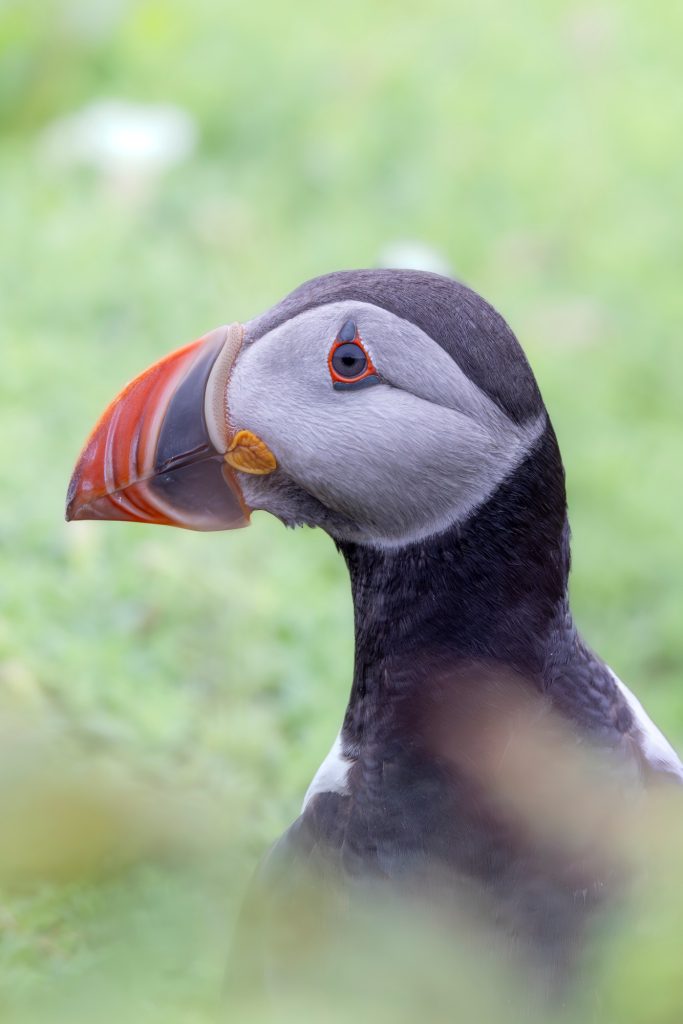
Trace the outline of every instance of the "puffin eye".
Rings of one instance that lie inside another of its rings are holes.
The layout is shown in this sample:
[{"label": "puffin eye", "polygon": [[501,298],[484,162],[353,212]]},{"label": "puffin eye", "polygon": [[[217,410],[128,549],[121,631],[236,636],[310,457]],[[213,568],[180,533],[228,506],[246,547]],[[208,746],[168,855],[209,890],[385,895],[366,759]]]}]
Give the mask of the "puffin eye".
[{"label": "puffin eye", "polygon": [[332,366],[336,374],[343,379],[352,379],[361,375],[367,367],[367,358],[362,347],[354,342],[348,342],[338,345],[334,350],[331,359]]},{"label": "puffin eye", "polygon": [[328,357],[328,364],[334,388],[338,390],[344,390],[371,385],[379,382],[372,360],[363,345],[355,323],[350,320],[344,323],[337,336]]}]

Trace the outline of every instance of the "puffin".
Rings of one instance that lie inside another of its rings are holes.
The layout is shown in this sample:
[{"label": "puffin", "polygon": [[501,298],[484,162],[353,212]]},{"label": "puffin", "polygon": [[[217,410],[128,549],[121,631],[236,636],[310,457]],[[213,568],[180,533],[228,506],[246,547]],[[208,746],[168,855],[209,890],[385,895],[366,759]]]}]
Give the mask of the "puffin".
[{"label": "puffin", "polygon": [[[369,269],[331,273],[305,283],[260,316],[221,326],[155,363],[126,386],[101,416],[78,459],[67,494],[67,520],[121,520],[202,530],[224,530],[247,526],[252,511],[265,510],[289,527],[319,527],[330,536],[348,567],[354,608],[355,654],[349,701],[338,735],[305,794],[301,814],[267,854],[246,903],[296,917],[303,868],[345,899],[377,890],[431,905],[444,915],[474,908],[524,957],[554,978],[565,978],[616,874],[599,841],[571,842],[561,820],[573,821],[564,774],[556,769],[560,751],[598,756],[618,791],[683,781],[683,763],[636,697],[579,635],[569,604],[570,543],[564,469],[553,427],[524,351],[506,321],[477,293],[454,279],[418,270]],[[537,817],[554,819],[556,833],[530,820],[530,805]]]}]

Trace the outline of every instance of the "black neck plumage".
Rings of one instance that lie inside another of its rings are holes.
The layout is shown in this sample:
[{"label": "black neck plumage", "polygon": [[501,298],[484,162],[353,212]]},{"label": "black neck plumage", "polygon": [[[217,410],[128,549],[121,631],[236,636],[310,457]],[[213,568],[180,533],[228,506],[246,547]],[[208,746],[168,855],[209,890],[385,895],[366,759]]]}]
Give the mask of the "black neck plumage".
[{"label": "black neck plumage", "polygon": [[549,422],[541,440],[522,465],[469,520],[436,537],[398,549],[380,549],[348,544],[339,545],[349,568],[355,613],[355,664],[352,691],[344,727],[344,739],[351,747],[361,745],[368,729],[391,716],[393,706],[405,708],[413,697],[423,700],[432,678],[454,673],[464,664],[479,663],[496,664],[543,685],[544,670],[559,632],[571,628],[567,600],[569,545],[564,475],[555,435]]}]

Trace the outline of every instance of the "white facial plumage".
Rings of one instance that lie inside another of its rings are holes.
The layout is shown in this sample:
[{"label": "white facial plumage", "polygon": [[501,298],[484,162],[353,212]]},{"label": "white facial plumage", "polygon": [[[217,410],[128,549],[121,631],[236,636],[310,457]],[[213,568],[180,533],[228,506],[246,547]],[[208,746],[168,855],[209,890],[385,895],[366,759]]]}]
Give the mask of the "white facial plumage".
[{"label": "white facial plumage", "polygon": [[[430,337],[413,324],[373,304],[344,300],[306,310],[250,343],[247,323],[244,344],[227,389],[232,429],[250,431],[262,438],[277,458],[278,468],[271,476],[240,476],[246,502],[254,509],[265,509],[287,522],[323,526],[334,538],[387,546],[400,545],[435,534],[466,518],[519,465],[540,437],[546,421],[545,413],[523,424],[515,423],[465,375],[456,362]],[[382,383],[361,390],[335,391],[328,368],[328,354],[339,330],[348,319],[354,322]]]}]

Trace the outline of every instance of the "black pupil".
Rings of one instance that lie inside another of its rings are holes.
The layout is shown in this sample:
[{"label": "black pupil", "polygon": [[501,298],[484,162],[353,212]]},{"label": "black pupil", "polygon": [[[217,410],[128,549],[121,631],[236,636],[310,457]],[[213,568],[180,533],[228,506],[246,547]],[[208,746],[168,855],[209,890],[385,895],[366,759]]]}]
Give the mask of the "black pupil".
[{"label": "black pupil", "polygon": [[341,377],[349,379],[355,378],[363,373],[367,366],[367,358],[362,348],[354,342],[349,342],[340,345],[336,348],[332,356],[332,365],[336,373]]}]

